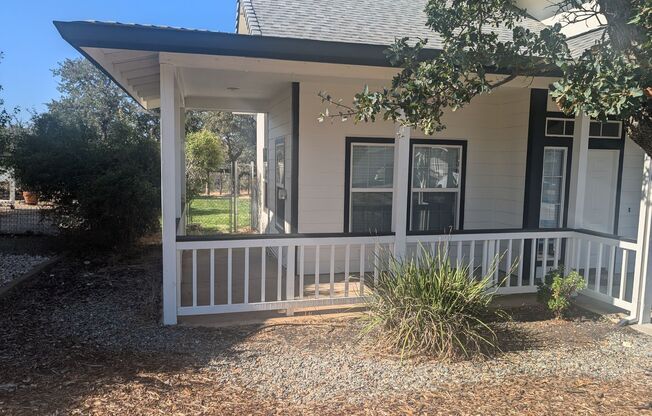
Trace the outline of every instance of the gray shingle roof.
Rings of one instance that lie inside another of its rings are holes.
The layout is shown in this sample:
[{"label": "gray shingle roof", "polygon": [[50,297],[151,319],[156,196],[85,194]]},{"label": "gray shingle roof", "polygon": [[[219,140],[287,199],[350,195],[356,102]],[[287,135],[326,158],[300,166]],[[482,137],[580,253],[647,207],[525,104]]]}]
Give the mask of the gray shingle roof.
[{"label": "gray shingle roof", "polygon": [[[429,48],[441,48],[441,39],[426,26],[426,15],[424,11],[427,0],[250,0],[240,0],[251,35],[260,35],[358,43],[388,45],[399,37],[429,38]],[[533,18],[527,18],[520,24],[534,31],[539,31],[547,26]],[[504,28],[493,29],[504,40],[512,40],[512,30]]]},{"label": "gray shingle roof", "polygon": [[572,37],[568,38],[567,43],[573,57],[574,58],[579,58],[584,51],[590,48],[600,41],[605,31],[604,27],[600,27]]}]

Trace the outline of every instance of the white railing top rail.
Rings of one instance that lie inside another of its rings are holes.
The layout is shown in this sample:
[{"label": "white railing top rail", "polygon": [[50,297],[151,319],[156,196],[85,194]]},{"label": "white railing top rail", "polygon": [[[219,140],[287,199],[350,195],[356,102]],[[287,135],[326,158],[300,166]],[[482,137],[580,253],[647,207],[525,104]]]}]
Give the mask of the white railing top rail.
[{"label": "white railing top rail", "polygon": [[443,234],[414,234],[408,235],[406,239],[407,243],[432,242],[446,241],[453,242],[479,240],[516,240],[521,239],[544,238],[554,239],[555,238],[570,238],[574,236],[573,230],[552,230],[548,231],[534,230],[493,230],[489,231],[477,230],[470,232]]},{"label": "white railing top rail", "polygon": [[263,235],[257,236],[234,236],[223,239],[196,239],[188,238],[178,239],[177,244],[177,249],[208,249],[270,247],[301,245],[335,245],[358,244],[386,244],[394,242],[394,235],[368,235],[326,234],[322,235],[316,234],[314,235]]},{"label": "white railing top rail", "polygon": [[[269,234],[188,237],[182,236],[177,237],[177,249],[205,249],[269,247],[297,245],[335,245],[358,244],[384,244],[393,243],[395,238],[393,233],[378,235],[342,233],[324,234],[281,234],[277,235]],[[407,244],[422,243],[447,242],[460,242],[490,240],[550,239],[579,238],[597,243],[629,250],[638,250],[638,245],[636,241],[615,236],[586,230],[560,229],[548,230],[534,230],[507,229],[503,230],[474,230],[437,234],[409,234],[406,239]]]}]

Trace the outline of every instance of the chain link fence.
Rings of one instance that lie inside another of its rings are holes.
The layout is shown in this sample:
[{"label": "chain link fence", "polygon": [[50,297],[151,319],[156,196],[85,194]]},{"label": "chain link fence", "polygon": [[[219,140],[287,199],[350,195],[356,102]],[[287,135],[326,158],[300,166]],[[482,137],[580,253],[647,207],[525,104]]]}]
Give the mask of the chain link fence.
[{"label": "chain link fence", "polygon": [[256,182],[256,174],[254,164],[244,164],[240,163],[235,166],[235,176],[232,167],[225,166],[211,175],[210,185],[206,191],[186,203],[186,235],[210,235],[219,234],[250,233],[256,230],[258,217],[257,206],[256,202],[258,193]]},{"label": "chain link fence", "polygon": [[16,191],[15,183],[12,177],[8,173],[0,174],[0,234],[31,234],[52,235],[56,234],[57,230],[48,213],[52,210],[49,204],[33,200],[28,204],[22,194]]}]

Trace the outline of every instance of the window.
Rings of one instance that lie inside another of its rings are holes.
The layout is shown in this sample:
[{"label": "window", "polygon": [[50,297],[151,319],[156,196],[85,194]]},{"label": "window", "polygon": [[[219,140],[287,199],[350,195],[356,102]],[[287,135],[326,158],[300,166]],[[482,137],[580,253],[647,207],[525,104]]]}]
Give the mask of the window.
[{"label": "window", "polygon": [[277,229],[281,230],[281,231],[285,229],[285,202],[287,193],[285,187],[285,141],[283,137],[276,140],[275,151],[275,181],[276,185],[275,194],[276,201],[275,202],[275,216]]},{"label": "window", "polygon": [[590,121],[589,136],[593,138],[607,138],[620,139],[621,135],[622,123],[618,121],[609,121],[605,122],[595,121]]},{"label": "window", "polygon": [[263,170],[262,174],[263,182],[263,199],[265,208],[269,208],[268,200],[269,190],[268,188],[269,184],[269,172],[268,153],[269,149],[265,146],[263,149]]},{"label": "window", "polygon": [[565,190],[567,155],[567,149],[560,147],[545,147],[544,151],[541,198],[539,228],[560,228],[563,224],[563,210]]},{"label": "window", "polygon": [[573,138],[574,128],[574,119],[557,118],[552,117],[548,117],[546,120],[546,129],[545,134],[546,136],[569,137]]},{"label": "window", "polygon": [[410,231],[444,231],[459,228],[459,220],[461,200],[462,168],[463,146],[457,145],[418,144],[413,146],[410,203]]},{"label": "window", "polygon": [[373,233],[390,232],[392,221],[393,186],[394,166],[394,145],[377,143],[351,143],[350,154],[349,225],[349,232]]}]

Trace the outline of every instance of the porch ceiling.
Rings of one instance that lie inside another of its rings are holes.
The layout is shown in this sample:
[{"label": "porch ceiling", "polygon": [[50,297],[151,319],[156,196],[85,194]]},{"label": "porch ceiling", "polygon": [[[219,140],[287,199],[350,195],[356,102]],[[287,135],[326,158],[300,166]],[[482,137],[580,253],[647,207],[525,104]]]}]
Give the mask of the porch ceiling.
[{"label": "porch ceiling", "polygon": [[85,47],[80,50],[109,75],[129,94],[147,109],[157,108],[160,104],[160,64],[172,64],[176,69],[177,80],[184,102],[185,108],[216,110],[266,112],[269,101],[280,91],[296,81],[336,79],[340,82],[369,83],[373,84],[390,80],[397,69],[390,68],[322,63],[289,61],[257,58],[159,52],[120,50],[118,49]]}]

